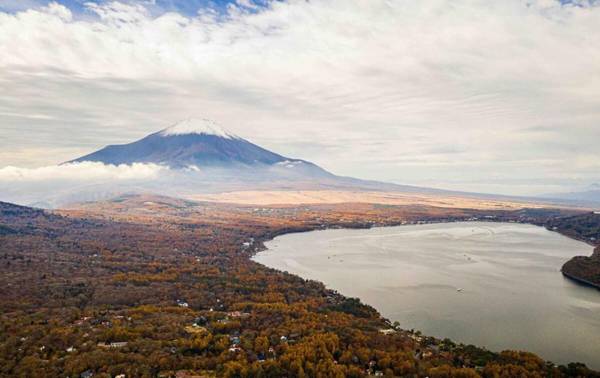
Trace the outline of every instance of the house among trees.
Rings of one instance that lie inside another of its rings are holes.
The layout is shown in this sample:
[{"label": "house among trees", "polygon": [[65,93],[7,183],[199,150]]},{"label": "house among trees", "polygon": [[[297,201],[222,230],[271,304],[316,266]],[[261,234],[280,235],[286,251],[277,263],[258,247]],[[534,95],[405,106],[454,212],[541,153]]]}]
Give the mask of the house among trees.
[{"label": "house among trees", "polygon": [[105,342],[103,343],[97,343],[98,347],[105,348],[121,348],[127,346],[128,342],[113,342],[109,343]]},{"label": "house among trees", "polygon": [[230,317],[235,318],[242,318],[250,316],[250,313],[237,311],[232,311],[234,312],[229,312],[226,314]]},{"label": "house among trees", "polygon": [[191,324],[195,327],[205,326],[208,322],[207,318],[203,316],[201,316],[195,318],[193,324]]},{"label": "house among trees", "polygon": [[80,378],[89,378],[93,377],[94,374],[92,370],[86,370],[80,374]]}]

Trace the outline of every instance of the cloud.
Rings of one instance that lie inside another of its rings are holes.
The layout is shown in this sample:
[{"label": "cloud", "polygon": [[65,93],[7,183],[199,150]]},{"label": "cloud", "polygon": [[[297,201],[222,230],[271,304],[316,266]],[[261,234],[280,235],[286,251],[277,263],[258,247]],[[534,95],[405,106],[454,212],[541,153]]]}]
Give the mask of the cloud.
[{"label": "cloud", "polygon": [[124,193],[144,191],[149,192],[164,192],[168,187],[167,183],[173,183],[185,176],[187,172],[176,173],[167,167],[154,164],[109,165],[98,162],[81,162],[31,168],[26,168],[10,166],[0,168],[0,201],[51,208],[71,203],[105,199]]},{"label": "cloud", "polygon": [[236,4],[242,7],[252,9],[257,9],[260,7],[251,0],[236,0]]},{"label": "cloud", "polygon": [[131,165],[109,165],[98,162],[82,162],[80,163],[71,163],[62,165],[50,166],[35,168],[23,168],[8,166],[0,169],[0,182],[19,183],[28,182],[67,181],[88,182],[91,180],[145,180],[158,178],[161,173],[165,172],[169,168],[154,164],[149,164],[135,163]]},{"label": "cloud", "polygon": [[[529,193],[528,185],[510,186],[511,179],[535,179],[537,191],[541,182],[600,180],[600,126],[600,65],[600,45],[595,42],[600,23],[600,8],[592,2],[578,1],[566,4],[551,0],[472,1],[328,0],[313,2],[291,0],[252,7],[258,2],[238,1],[224,14],[205,8],[196,15],[157,11],[152,4],[125,2],[89,2],[86,18],[57,3],[16,13],[0,13],[0,85],[5,89],[0,95],[2,166],[10,164],[45,165],[65,161],[108,144],[127,142],[189,116],[213,118],[237,134],[286,155],[312,160],[337,173],[398,182],[454,187],[459,179],[467,190],[490,180],[507,183],[498,187],[502,192]],[[53,148],[53,154],[39,154],[42,148]]]}]

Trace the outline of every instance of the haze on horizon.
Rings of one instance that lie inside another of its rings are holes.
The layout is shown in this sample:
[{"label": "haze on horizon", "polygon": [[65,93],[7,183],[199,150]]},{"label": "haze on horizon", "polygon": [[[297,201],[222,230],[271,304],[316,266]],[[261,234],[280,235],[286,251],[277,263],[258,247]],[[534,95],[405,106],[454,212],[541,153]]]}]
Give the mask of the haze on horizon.
[{"label": "haze on horizon", "polygon": [[[51,167],[111,144],[128,143],[189,117],[211,118],[231,132],[278,153],[313,162],[337,174],[398,183],[468,191],[518,195],[532,195],[585,189],[600,180],[600,69],[600,5],[596,1],[508,0],[500,2],[463,0],[448,2],[439,0],[411,1],[392,0],[252,1],[69,1],[0,0],[0,181],[14,176],[16,168],[46,167],[51,179],[57,173]],[[150,174],[130,167],[126,175]]]}]

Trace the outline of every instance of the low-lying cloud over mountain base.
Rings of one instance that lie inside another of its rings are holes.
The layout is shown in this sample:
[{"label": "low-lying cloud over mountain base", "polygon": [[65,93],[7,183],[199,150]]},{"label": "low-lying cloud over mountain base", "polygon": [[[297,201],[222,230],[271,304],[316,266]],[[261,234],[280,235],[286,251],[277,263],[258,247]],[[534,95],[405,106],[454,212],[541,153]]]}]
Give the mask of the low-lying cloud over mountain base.
[{"label": "low-lying cloud over mountain base", "polygon": [[54,181],[75,182],[87,182],[95,180],[115,180],[119,181],[134,180],[153,179],[158,178],[161,173],[165,173],[166,167],[157,164],[135,163],[129,165],[125,164],[117,165],[106,164],[98,162],[84,161],[86,162],[74,163],[34,168],[24,168],[9,166],[0,169],[0,183],[28,183],[35,184],[40,182],[51,183]]}]

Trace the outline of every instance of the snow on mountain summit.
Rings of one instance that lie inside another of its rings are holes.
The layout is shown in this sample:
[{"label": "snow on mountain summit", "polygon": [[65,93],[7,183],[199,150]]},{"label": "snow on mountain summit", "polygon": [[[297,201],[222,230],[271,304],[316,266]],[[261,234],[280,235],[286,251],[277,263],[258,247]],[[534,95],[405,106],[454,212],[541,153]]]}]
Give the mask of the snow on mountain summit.
[{"label": "snow on mountain summit", "polygon": [[228,139],[238,138],[237,136],[228,132],[223,129],[214,121],[207,119],[199,119],[189,118],[176,123],[160,132],[160,136],[173,136],[193,134],[204,135],[212,135]]},{"label": "snow on mountain summit", "polygon": [[271,166],[281,161],[290,160],[283,156],[267,150],[231,133],[225,131],[214,122],[207,119],[194,119],[190,118],[179,122],[165,129],[128,144],[116,145],[110,145],[100,150],[74,160],[74,162],[89,161],[96,161],[114,165],[140,163],[151,163],[168,166],[177,169],[186,169],[191,166],[203,168],[210,167],[228,168],[267,166]]}]

